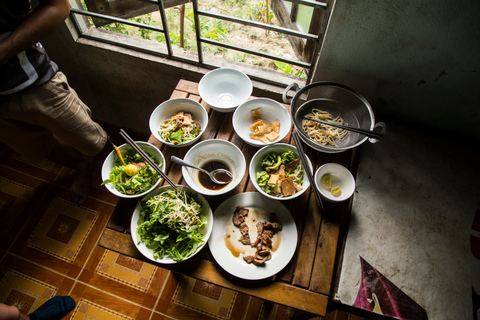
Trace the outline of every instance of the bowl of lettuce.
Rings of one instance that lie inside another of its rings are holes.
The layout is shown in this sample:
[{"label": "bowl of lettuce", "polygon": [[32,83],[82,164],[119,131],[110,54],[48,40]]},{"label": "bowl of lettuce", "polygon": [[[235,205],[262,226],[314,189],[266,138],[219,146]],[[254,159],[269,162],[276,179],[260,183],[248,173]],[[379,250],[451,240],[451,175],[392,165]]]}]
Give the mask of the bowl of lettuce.
[{"label": "bowl of lettuce", "polygon": [[204,197],[189,187],[179,185],[176,192],[171,186],[163,186],[152,191],[141,200],[135,209],[131,221],[131,231],[132,239],[138,250],[147,258],[158,263],[172,264],[187,260],[192,257],[202,249],[208,241],[213,228],[213,214],[210,206]]},{"label": "bowl of lettuce", "polygon": [[205,108],[198,102],[192,99],[186,98],[175,98],[166,101],[157,106],[150,116],[149,123],[150,130],[154,137],[168,146],[177,147],[185,147],[193,144],[200,139],[208,124],[208,114]]},{"label": "bowl of lettuce", "polygon": [[[266,146],[256,152],[250,163],[249,170],[249,176],[256,189],[262,194],[270,198],[278,200],[289,200],[297,197],[304,193],[310,186],[310,184],[305,172],[305,164],[301,161],[296,147],[288,144],[280,143]],[[313,171],[311,162],[307,157],[309,169]]]},{"label": "bowl of lettuce", "polygon": [[[114,149],[105,159],[102,167],[101,174],[103,182],[102,183],[110,192],[117,196],[124,198],[138,198],[142,197],[159,185],[162,179],[158,172],[146,163],[144,159],[128,144],[124,144],[118,147],[122,160]],[[136,141],[136,144],[158,165],[161,170],[165,170],[165,160],[163,155],[159,149],[153,145],[149,143],[141,141]]]}]

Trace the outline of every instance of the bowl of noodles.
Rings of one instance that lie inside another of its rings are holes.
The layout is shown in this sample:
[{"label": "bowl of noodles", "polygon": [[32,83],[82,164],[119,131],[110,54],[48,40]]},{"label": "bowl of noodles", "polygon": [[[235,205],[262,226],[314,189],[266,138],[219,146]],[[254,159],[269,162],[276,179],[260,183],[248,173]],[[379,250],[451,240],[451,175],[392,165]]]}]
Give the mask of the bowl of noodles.
[{"label": "bowl of noodles", "polygon": [[[331,153],[339,153],[358,146],[367,140],[367,136],[354,132],[319,123],[312,120],[303,119],[304,117],[312,119],[322,120],[350,126],[368,130],[374,130],[375,126],[375,120],[372,108],[369,103],[363,96],[346,86],[331,82],[316,82],[301,88],[295,83],[287,87],[283,95],[283,99],[285,103],[290,103],[291,115],[294,126],[300,137],[309,147],[322,152]],[[293,88],[297,90],[293,98],[288,100],[286,93]]]},{"label": "bowl of noodles", "polygon": [[150,130],[154,137],[168,146],[177,147],[185,147],[193,144],[200,139],[208,124],[208,115],[204,107],[198,102],[192,99],[186,98],[174,98],[166,101],[157,106],[150,116],[149,123]]}]

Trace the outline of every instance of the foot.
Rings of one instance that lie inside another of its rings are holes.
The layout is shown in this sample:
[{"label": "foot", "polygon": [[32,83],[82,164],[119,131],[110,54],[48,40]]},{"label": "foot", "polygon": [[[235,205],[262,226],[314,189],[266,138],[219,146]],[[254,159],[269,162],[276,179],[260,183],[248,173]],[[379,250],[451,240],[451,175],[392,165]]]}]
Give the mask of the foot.
[{"label": "foot", "polygon": [[67,315],[75,306],[75,301],[71,297],[67,296],[57,296],[50,299],[41,306],[34,312],[28,315],[31,320],[55,320],[60,319]]}]

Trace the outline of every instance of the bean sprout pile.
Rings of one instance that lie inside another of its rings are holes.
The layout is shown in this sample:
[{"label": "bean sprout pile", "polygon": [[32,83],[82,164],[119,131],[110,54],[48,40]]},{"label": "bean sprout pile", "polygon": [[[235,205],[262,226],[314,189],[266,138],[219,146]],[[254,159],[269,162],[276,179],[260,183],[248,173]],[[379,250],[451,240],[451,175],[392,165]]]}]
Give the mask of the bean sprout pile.
[{"label": "bean sprout pile", "polygon": [[183,190],[176,191],[172,190],[167,190],[147,200],[143,205],[143,209],[140,214],[140,218],[138,222],[137,232],[140,240],[153,249],[155,259],[162,259],[165,255],[170,257],[175,261],[181,261],[196,252],[199,244],[203,243],[203,236],[201,232],[203,228],[207,223],[206,217],[202,213],[202,206],[197,202]]}]

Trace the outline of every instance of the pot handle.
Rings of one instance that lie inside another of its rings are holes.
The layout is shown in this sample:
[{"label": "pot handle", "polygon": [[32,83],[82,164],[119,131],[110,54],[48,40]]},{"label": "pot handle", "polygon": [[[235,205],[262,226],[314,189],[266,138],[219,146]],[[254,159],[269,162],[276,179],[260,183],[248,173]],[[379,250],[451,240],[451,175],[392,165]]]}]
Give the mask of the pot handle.
[{"label": "pot handle", "polygon": [[284,103],[290,104],[290,103],[292,100],[292,98],[288,98],[287,95],[289,91],[293,89],[296,93],[300,88],[300,87],[297,83],[293,83],[289,85],[288,85],[284,91],[282,95],[282,100],[283,98]]},{"label": "pot handle", "polygon": [[[375,124],[373,131],[374,131],[382,133],[382,135],[385,135],[386,129],[386,123],[382,122],[379,122]],[[368,138],[369,142],[373,144],[374,143],[376,143],[380,140],[376,138],[371,137],[373,138]]]}]

